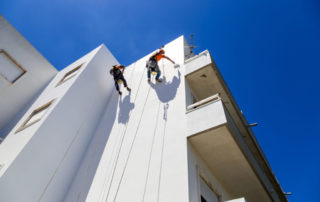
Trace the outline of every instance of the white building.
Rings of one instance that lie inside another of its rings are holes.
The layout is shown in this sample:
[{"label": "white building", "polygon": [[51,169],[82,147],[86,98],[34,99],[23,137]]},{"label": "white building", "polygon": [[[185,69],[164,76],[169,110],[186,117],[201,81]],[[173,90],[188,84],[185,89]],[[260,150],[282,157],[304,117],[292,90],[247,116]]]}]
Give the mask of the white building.
[{"label": "white building", "polygon": [[35,100],[35,99],[44,88],[55,75],[57,71],[30,43],[26,40],[0,15],[0,142],[13,127]]},{"label": "white building", "polygon": [[[161,60],[159,64],[164,82],[157,85],[154,80],[148,85],[145,65],[151,53],[126,68],[125,77],[132,90],[130,94],[122,87],[123,95],[120,97],[115,90],[113,79],[108,72],[110,67],[118,62],[103,44],[62,70],[52,78],[52,66],[41,57],[30,59],[35,63],[40,61],[47,64],[44,68],[47,75],[46,81],[51,81],[30,106],[25,102],[27,109],[9,133],[0,135],[6,137],[0,145],[0,201],[12,202],[21,201],[85,201],[100,202],[104,201],[143,202],[200,202],[245,201],[252,202],[283,201],[287,200],[251,130],[231,94],[208,51],[192,56],[183,35],[163,47],[167,55],[181,66],[176,69],[169,61]],[[17,93],[11,93],[6,99],[14,99]],[[2,17],[0,23],[1,29],[6,22]],[[7,71],[7,67],[0,67],[1,73]],[[8,114],[0,118],[4,119],[15,115]],[[1,110],[8,106],[1,103]],[[7,49],[0,43],[0,49]],[[17,52],[23,47],[15,47]]]}]

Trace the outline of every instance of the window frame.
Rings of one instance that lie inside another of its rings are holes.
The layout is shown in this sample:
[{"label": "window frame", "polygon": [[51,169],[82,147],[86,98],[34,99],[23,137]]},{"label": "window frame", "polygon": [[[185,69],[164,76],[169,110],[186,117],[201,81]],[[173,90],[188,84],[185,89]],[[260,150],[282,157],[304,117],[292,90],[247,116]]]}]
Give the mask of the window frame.
[{"label": "window frame", "polygon": [[196,165],[197,175],[198,196],[199,198],[197,199],[201,202],[201,197],[203,197],[206,201],[207,199],[203,196],[202,191],[200,187],[200,181],[202,180],[213,194],[217,197],[218,201],[218,202],[222,202],[222,195],[211,183],[204,174],[202,170],[200,169],[198,165]]},{"label": "window frame", "polygon": [[82,67],[84,63],[83,63],[79,65],[74,68],[66,73],[62,78],[57,84],[56,87],[59,86],[65,82],[69,80],[78,74],[75,74],[71,76],[68,78],[67,77],[71,74],[77,71]]},{"label": "window frame", "polygon": [[49,102],[43,105],[32,111],[32,112],[28,117],[21,125],[16,131],[15,133],[17,133],[21,131],[38,122],[45,116],[46,112],[39,118],[31,122],[29,122],[32,118],[32,117],[40,112],[49,108],[54,101],[56,99],[54,99]]},{"label": "window frame", "polygon": [[0,54],[4,54],[10,61],[20,69],[22,70],[22,73],[16,78],[12,81],[8,79],[5,75],[1,74],[1,73],[0,71],[0,76],[10,83],[12,84],[14,83],[20,78],[27,72],[26,69],[23,68],[12,56],[3,49],[0,49]]}]

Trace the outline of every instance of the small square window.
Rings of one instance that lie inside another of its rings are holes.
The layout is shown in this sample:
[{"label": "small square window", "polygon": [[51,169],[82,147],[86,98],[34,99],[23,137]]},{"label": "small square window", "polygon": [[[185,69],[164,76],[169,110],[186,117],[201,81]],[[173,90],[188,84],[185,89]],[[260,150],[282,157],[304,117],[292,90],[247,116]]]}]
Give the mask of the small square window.
[{"label": "small square window", "polygon": [[58,86],[65,82],[66,81],[70,79],[76,75],[78,71],[81,67],[83,64],[82,64],[78,66],[65,74],[64,77],[60,80],[56,86]]},{"label": "small square window", "polygon": [[53,102],[55,100],[53,100],[48,103],[38,108],[31,113],[31,114],[24,123],[20,126],[16,132],[16,133],[28,127],[41,120],[41,119],[45,114],[49,107]]},{"label": "small square window", "polygon": [[19,79],[26,71],[23,67],[16,62],[6,51],[2,50],[0,50],[0,78],[1,76],[3,80],[4,79],[8,82],[13,83]]}]

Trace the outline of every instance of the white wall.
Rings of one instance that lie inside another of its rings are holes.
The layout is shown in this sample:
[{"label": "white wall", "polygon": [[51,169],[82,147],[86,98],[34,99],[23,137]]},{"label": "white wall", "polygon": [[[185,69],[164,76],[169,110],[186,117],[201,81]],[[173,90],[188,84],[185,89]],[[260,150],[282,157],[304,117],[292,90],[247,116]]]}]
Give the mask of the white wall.
[{"label": "white wall", "polygon": [[[185,88],[184,73],[183,36],[165,46],[166,54],[180,65],[180,69],[174,69],[172,64],[164,59],[159,62],[162,73],[165,78],[163,84],[148,84],[145,65],[150,54],[127,67],[125,74],[128,83],[133,92],[129,93],[122,87],[123,93],[119,101],[115,91],[105,111],[99,126],[96,131],[95,136],[89,147],[86,156],[67,196],[64,201],[131,201],[136,202],[167,201],[198,201],[197,184],[192,180],[198,178],[198,173],[194,170],[197,165],[209,178],[221,193],[223,200],[232,199],[227,192],[210,172],[203,161],[197,157],[197,155],[187,143],[187,135],[186,102]],[[112,118],[108,119],[110,114]],[[117,108],[113,107],[118,104]]]},{"label": "white wall", "polygon": [[[1,82],[0,87],[0,137],[5,137],[10,130],[22,116],[25,111],[29,108],[31,103],[39,94],[52,78],[56,75],[57,71],[34,47],[16,30],[0,15],[0,49],[5,51],[22,67],[26,70],[26,73],[20,78],[12,84],[10,82],[0,78]],[[3,68],[9,68],[8,66]]]},{"label": "white wall", "polygon": [[[224,117],[222,107],[212,115],[204,112],[205,108],[186,114],[186,103],[192,102],[192,97],[184,80],[185,70],[184,62],[186,47],[184,37],[180,37],[165,46],[166,55],[180,65],[180,69],[175,69],[173,64],[166,60],[162,60],[158,63],[162,72],[163,83],[156,84],[153,77],[151,85],[147,83],[147,71],[145,65],[151,53],[126,68],[125,76],[132,91],[128,92],[122,87],[123,95],[120,97],[115,90],[113,79],[109,74],[109,67],[118,63],[106,47],[102,45],[59,72],[14,127],[0,147],[0,201],[85,201],[100,202],[104,201],[143,202],[161,201],[169,202],[184,201],[197,202],[199,198],[199,169],[207,177],[224,200],[232,199],[230,195],[187,142],[187,136],[215,124],[219,124],[227,121]],[[34,110],[53,99],[53,103],[40,121],[19,132],[15,132]],[[66,73],[81,64],[83,64],[77,75],[59,86],[55,86]],[[205,120],[195,123],[189,121],[194,119]],[[223,105],[220,101],[211,105]],[[192,115],[192,119],[187,118]]]},{"label": "white wall", "polygon": [[187,135],[193,135],[217,126],[224,124],[227,122],[224,109],[222,100],[218,100],[216,101],[210,102],[201,106],[197,107],[196,110],[191,110],[186,113],[187,123]]},{"label": "white wall", "polygon": [[[174,69],[173,64],[165,60],[159,62],[164,80],[163,84],[147,84],[147,71],[145,65],[149,55],[128,66],[125,75],[129,85],[132,89],[131,95],[124,89],[116,111],[115,120],[112,128],[107,114],[114,111],[113,107],[118,95],[114,94],[110,101],[109,106],[105,109],[105,113],[88,150],[87,155],[67,196],[66,201],[132,201],[188,201],[187,153],[185,118],[185,96],[183,67],[179,69]],[[165,46],[166,55],[182,65],[184,60],[183,36]],[[108,135],[108,141],[105,147],[99,142],[104,142]],[[100,161],[91,158],[102,155]],[[80,185],[84,182],[85,186]]]},{"label": "white wall", "polygon": [[[100,46],[82,58],[72,64],[59,73],[52,81],[0,146],[0,162],[6,163],[0,171],[0,201],[62,201],[66,194],[71,184],[86,151],[87,147],[98,124],[103,111],[110,97],[113,87],[113,80],[109,75],[107,67],[117,63],[116,59],[112,55],[104,46]],[[14,132],[26,118],[30,115],[33,110],[53,99],[56,99],[42,120],[17,133]],[[65,73],[82,63],[85,63],[76,76],[57,87],[55,86],[61,79]]]}]

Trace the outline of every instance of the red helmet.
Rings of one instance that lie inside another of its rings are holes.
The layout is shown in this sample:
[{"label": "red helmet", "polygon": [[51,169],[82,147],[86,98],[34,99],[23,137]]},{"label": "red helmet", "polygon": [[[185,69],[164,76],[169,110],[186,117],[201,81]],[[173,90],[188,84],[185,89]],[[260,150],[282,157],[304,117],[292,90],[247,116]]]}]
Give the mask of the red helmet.
[{"label": "red helmet", "polygon": [[165,52],[162,48],[161,50],[160,48],[159,53],[164,54],[165,54]]}]

